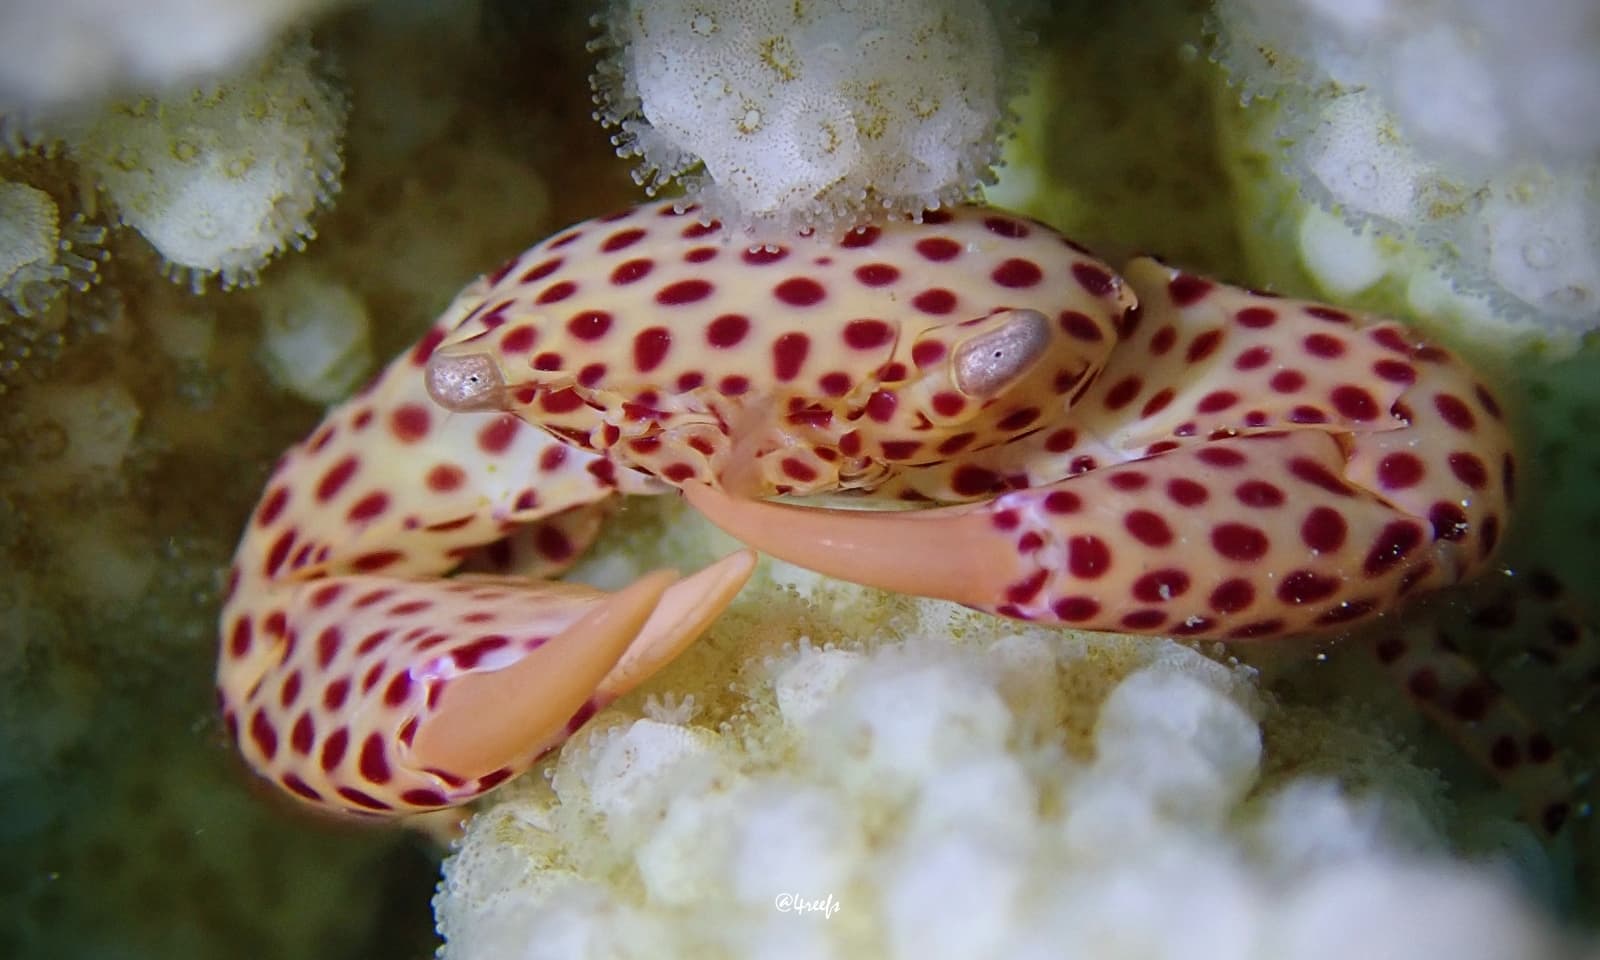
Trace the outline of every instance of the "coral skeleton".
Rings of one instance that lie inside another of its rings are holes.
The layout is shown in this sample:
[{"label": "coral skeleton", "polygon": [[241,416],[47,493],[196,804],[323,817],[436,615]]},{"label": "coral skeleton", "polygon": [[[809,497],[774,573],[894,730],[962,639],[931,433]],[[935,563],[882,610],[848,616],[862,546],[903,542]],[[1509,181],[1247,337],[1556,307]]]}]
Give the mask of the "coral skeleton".
[{"label": "coral skeleton", "polygon": [[620,129],[614,139],[620,155],[641,157],[634,177],[653,192],[675,179],[713,215],[757,232],[796,225],[850,223],[887,212],[913,213],[965,198],[991,179],[1017,45],[1003,7],[980,0],[822,2],[794,4],[772,0],[717,0],[713,2],[617,0],[599,22],[604,33],[594,46],[605,55],[593,79],[599,119]]}]

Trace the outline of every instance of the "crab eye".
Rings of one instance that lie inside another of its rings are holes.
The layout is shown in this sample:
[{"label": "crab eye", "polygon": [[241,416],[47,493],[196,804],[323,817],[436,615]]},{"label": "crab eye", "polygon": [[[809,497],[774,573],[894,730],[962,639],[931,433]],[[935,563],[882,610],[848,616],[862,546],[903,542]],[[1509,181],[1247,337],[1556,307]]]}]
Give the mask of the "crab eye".
[{"label": "crab eye", "polygon": [[457,412],[497,410],[506,409],[503,402],[505,381],[498,367],[487,354],[449,355],[437,352],[429,359],[425,375],[426,389],[431,398],[443,408]]},{"label": "crab eye", "polygon": [[1028,308],[1001,312],[988,319],[998,325],[965,341],[956,348],[952,360],[955,384],[960,391],[970,397],[986,399],[997,394],[1023,376],[1046,352],[1051,341],[1048,319],[1040,312]]}]

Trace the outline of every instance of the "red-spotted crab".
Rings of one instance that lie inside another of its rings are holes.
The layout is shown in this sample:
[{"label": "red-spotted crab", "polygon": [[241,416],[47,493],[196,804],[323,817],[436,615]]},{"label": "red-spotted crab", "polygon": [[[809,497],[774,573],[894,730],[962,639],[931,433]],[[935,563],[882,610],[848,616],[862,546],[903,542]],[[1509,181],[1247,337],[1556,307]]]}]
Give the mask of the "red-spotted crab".
[{"label": "red-spotted crab", "polygon": [[[521,771],[593,713],[668,661],[729,603],[752,569],[752,554],[738,553],[684,580],[660,571],[615,594],[536,579],[558,573],[595,534],[604,502],[618,494],[680,490],[719,526],[775,555],[865,584],[960,601],[1005,616],[1104,630],[1225,639],[1262,638],[1351,624],[1484,569],[1504,525],[1516,463],[1498,402],[1467,366],[1396,323],[1225,286],[1140,258],[1119,275],[1049,228],[1001,211],[970,206],[822,237],[743,249],[666,202],[568,228],[469,287],[424,338],[281,459],[242,538],[224,608],[218,685],[223,715],[248,761],[264,776],[308,803],[369,815],[417,812],[465,802]],[[839,511],[763,502],[763,496],[841,492],[956,505],[910,512]]]}]

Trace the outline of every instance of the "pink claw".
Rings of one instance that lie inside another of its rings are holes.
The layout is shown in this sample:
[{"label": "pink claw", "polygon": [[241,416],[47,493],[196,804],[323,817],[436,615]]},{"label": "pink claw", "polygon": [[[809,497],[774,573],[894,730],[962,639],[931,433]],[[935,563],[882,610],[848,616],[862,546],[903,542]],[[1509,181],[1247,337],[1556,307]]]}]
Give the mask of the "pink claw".
[{"label": "pink claw", "polygon": [[[602,707],[672,660],[729,603],[753,570],[753,554],[739,552],[685,579],[660,570],[612,595],[583,586],[532,580],[564,569],[595,534],[602,505],[624,484],[646,489],[588,453],[573,450],[509,415],[450,415],[431,404],[421,373],[432,347],[474,304],[483,291],[473,288],[460,298],[435,333],[393,363],[371,387],[338,409],[281,460],[239,546],[223,611],[217,685],[224,720],[250,765],[303,802],[330,810],[371,816],[420,812],[464,803],[525,769]],[[523,575],[470,573],[446,580],[443,575],[461,566]]]}]

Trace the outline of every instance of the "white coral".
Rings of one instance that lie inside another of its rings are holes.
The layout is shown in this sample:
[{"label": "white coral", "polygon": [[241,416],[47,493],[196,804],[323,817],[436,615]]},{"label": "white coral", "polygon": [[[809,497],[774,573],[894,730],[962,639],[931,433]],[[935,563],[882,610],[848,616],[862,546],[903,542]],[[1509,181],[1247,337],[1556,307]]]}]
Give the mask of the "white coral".
[{"label": "white coral", "polygon": [[681,176],[691,195],[700,194],[711,213],[749,227],[852,219],[887,209],[912,212],[962,198],[991,178],[1013,56],[1006,48],[1007,24],[985,0],[823,0],[803,4],[760,0],[617,0],[604,22],[607,34],[598,45],[610,52],[594,78],[603,121],[619,126],[619,153],[643,157],[636,177],[654,187]]},{"label": "white coral", "polygon": [[24,183],[0,181],[0,301],[8,301],[12,310],[25,317],[41,312],[69,285],[82,290],[96,278],[100,253],[98,248],[106,230],[85,224],[79,217],[62,222],[58,205],[50,194]]},{"label": "white coral", "polygon": [[[1307,958],[1366,955],[1381,945],[1395,957],[1448,948],[1461,958],[1561,956],[1564,945],[1493,873],[1413,852],[1438,842],[1404,797],[1359,799],[1320,779],[1261,779],[1263,707],[1249,673],[1163,640],[1082,636],[998,620],[943,604],[815,583],[802,604],[775,578],[762,578],[729,617],[747,626],[707,643],[750,651],[732,685],[722,665],[699,677],[677,672],[710,716],[696,722],[603,715],[565,746],[548,781],[529,776],[505,789],[468,827],[435,901],[446,960],[515,957],[952,958],[1090,956]],[[1365,754],[1371,772],[1411,770],[1401,759]]]},{"label": "white coral", "polygon": [[200,289],[209,275],[219,275],[225,288],[253,282],[262,265],[287,246],[299,248],[314,235],[310,217],[337,192],[342,165],[339,147],[347,108],[343,96],[318,75],[310,42],[301,36],[229,79],[200,89],[109,106],[67,139],[69,150],[94,183],[100,186],[123,221],[137,229],[165,259],[169,274]]}]

